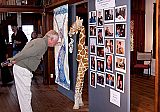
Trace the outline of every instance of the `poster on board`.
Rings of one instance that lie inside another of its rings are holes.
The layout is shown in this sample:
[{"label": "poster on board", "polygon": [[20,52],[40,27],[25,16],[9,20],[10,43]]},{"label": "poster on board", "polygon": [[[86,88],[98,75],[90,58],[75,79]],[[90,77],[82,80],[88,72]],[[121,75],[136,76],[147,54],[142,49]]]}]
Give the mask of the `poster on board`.
[{"label": "poster on board", "polygon": [[95,4],[96,8],[96,10],[109,8],[110,7],[115,7],[115,0],[96,0]]},{"label": "poster on board", "polygon": [[58,32],[60,37],[59,40],[60,44],[56,46],[55,47],[55,73],[56,77],[55,82],[61,86],[68,90],[70,89],[69,70],[68,57],[68,5],[69,4],[65,5],[55,8],[53,14],[54,12],[54,18],[53,22],[54,30]]}]

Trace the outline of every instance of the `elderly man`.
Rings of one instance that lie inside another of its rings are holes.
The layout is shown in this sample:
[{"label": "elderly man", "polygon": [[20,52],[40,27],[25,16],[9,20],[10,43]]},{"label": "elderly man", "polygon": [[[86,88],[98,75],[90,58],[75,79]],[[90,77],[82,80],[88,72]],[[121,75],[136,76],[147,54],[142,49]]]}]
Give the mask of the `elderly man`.
[{"label": "elderly man", "polygon": [[19,102],[20,106],[21,112],[32,112],[31,101],[31,79],[33,76],[32,71],[35,71],[40,63],[42,57],[47,50],[48,47],[54,47],[58,42],[59,37],[57,32],[50,30],[50,31],[46,33],[46,35],[42,38],[38,38],[31,41],[27,43],[25,47],[22,50],[22,51],[17,54],[12,58],[10,59],[11,63],[9,66],[11,66],[11,64],[14,64],[13,69],[13,73],[14,75],[16,88]]}]

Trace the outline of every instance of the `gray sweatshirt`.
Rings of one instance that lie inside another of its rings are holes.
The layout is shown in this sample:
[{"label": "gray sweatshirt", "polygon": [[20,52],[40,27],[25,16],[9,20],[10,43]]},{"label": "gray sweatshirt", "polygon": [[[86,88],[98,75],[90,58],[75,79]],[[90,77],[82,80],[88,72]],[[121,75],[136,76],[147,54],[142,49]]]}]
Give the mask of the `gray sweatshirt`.
[{"label": "gray sweatshirt", "polygon": [[39,38],[35,39],[27,43],[26,45],[22,50],[22,51],[16,54],[11,61],[14,60],[16,61],[16,65],[17,65],[24,68],[28,69],[30,71],[35,71],[40,63],[42,57],[47,50],[48,46],[48,39],[46,38]]}]

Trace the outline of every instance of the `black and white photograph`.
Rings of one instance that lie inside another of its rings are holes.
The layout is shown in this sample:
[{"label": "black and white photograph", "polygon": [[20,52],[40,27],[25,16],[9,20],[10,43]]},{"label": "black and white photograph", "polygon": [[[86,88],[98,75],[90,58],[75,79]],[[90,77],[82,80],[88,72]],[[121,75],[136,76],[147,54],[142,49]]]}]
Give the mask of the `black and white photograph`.
[{"label": "black and white photograph", "polygon": [[92,71],[90,73],[90,86],[96,88],[96,81],[97,77],[96,79],[96,73]]},{"label": "black and white photograph", "polygon": [[105,75],[101,73],[97,73],[97,85],[102,86],[100,87],[105,87]]},{"label": "black and white photograph", "polygon": [[115,34],[116,32],[115,37],[118,38],[126,38],[126,24],[124,23],[116,23],[115,25],[116,29],[115,27]]},{"label": "black and white photograph", "polygon": [[90,69],[95,71],[96,69],[96,56],[92,55],[90,55],[90,62],[91,66],[90,64]]},{"label": "black and white photograph", "polygon": [[125,55],[125,40],[121,39],[116,39],[116,55],[126,56]]},{"label": "black and white photograph", "polygon": [[89,24],[96,24],[97,22],[97,20],[96,11],[92,11],[90,12],[89,13]]},{"label": "black and white photograph", "polygon": [[90,38],[90,54],[96,54],[97,53],[96,50],[96,38]]},{"label": "black and white photograph", "polygon": [[104,32],[103,28],[97,28],[98,35],[97,38],[97,44],[100,45],[104,45],[104,34],[103,36]]},{"label": "black and white photograph", "polygon": [[121,22],[126,21],[127,17],[127,6],[125,5],[123,6],[121,6],[115,7],[115,22]]},{"label": "black and white photograph", "polygon": [[110,22],[114,22],[114,8],[107,8],[109,9],[104,9],[104,21],[105,23]]},{"label": "black and white photograph", "polygon": [[91,37],[96,37],[96,25],[91,25],[89,26],[90,30],[89,35]]},{"label": "black and white photograph", "polygon": [[103,10],[98,10],[97,13],[97,26],[103,27],[103,22],[104,24],[103,19]]},{"label": "black and white photograph", "polygon": [[115,87],[115,75],[111,73],[108,73],[107,71],[106,76],[106,85],[113,88]]},{"label": "black and white photograph", "polygon": [[124,74],[119,72],[116,72],[116,90],[120,91],[120,92],[124,93]]},{"label": "black and white photograph", "polygon": [[105,24],[104,27],[105,38],[114,38],[114,24]]},{"label": "black and white photograph", "polygon": [[111,54],[109,53],[113,54],[114,52],[114,39],[105,39],[105,53],[108,54],[108,53]]},{"label": "black and white photograph", "polygon": [[113,55],[111,54],[106,54],[106,58],[105,61],[106,59],[106,63],[105,66],[106,64],[105,69],[106,71],[113,72]]},{"label": "black and white photograph", "polygon": [[100,72],[104,72],[104,60],[98,59],[97,60],[97,71]]},{"label": "black and white photograph", "polygon": [[115,56],[115,70],[125,73],[126,73],[126,58],[125,57]]},{"label": "black and white photograph", "polygon": [[103,58],[104,60],[104,46],[97,46],[97,57],[99,58]]}]

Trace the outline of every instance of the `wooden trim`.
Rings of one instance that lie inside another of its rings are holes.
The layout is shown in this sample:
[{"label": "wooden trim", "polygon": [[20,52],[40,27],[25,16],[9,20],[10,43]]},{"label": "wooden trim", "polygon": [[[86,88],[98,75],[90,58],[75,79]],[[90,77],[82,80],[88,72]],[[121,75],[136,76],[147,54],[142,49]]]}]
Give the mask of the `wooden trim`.
[{"label": "wooden trim", "polygon": [[28,12],[41,13],[43,12],[43,7],[34,6],[22,5],[1,5],[0,8],[0,12]]},{"label": "wooden trim", "polygon": [[156,68],[155,73],[155,112],[159,112],[160,110],[160,105],[159,107],[160,103],[159,101],[160,101],[159,93],[160,95],[160,88],[159,90],[160,86],[160,80],[159,82],[160,71],[159,73],[160,68],[159,64],[160,62],[159,57],[160,53],[159,48],[160,50],[160,38],[159,40],[160,36],[159,34],[160,32],[160,21],[159,23],[160,15],[160,11],[159,13],[160,5],[159,7],[160,3],[159,5],[159,0],[156,0],[156,63],[155,68],[156,66],[155,70]]}]

